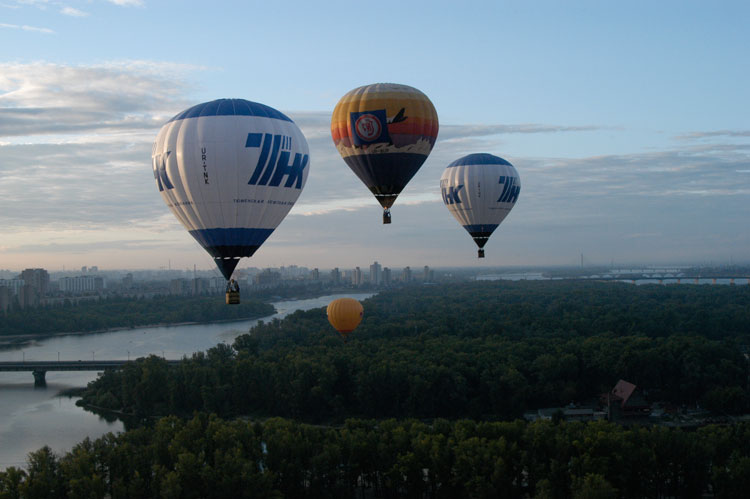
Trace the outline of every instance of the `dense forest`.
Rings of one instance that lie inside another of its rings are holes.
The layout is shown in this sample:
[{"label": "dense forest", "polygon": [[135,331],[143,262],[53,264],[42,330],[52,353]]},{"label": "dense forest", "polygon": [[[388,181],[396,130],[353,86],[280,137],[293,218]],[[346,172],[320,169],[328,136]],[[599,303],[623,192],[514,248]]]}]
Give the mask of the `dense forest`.
[{"label": "dense forest", "polygon": [[81,301],[74,304],[68,303],[59,305],[12,310],[4,314],[0,313],[0,336],[23,335],[40,335],[73,332],[88,332],[120,327],[134,327],[157,324],[189,322],[203,322],[260,317],[273,314],[275,310],[273,306],[256,299],[245,299],[240,306],[226,307],[222,296],[206,297],[156,296],[136,298],[111,297],[93,301]]},{"label": "dense forest", "polygon": [[185,360],[178,368],[170,368],[159,358],[140,359],[119,372],[107,372],[87,388],[82,403],[142,416],[212,412],[226,418],[241,415],[289,417],[312,423],[339,423],[348,418],[469,418],[483,420],[507,420],[521,416],[523,411],[589,401],[610,390],[620,378],[631,381],[652,399],[678,405],[699,405],[724,415],[748,411],[748,367],[742,346],[750,342],[750,287],[708,286],[635,286],[624,284],[544,282],[490,282],[411,287],[382,293],[364,302],[365,320],[345,344],[329,325],[323,309],[295,313],[284,319],[262,324],[236,339],[232,347],[223,344]]},{"label": "dense forest", "polygon": [[434,420],[431,424],[413,420],[350,420],[338,428],[317,427],[275,417],[262,423],[223,419],[198,413],[188,421],[170,415],[154,425],[82,442],[60,458],[44,448],[30,454],[27,469],[10,468],[0,474],[0,498],[98,498],[127,499],[150,498],[411,498],[566,498],[733,498],[746,497],[750,482],[750,423],[726,427],[711,425],[692,432],[663,428],[624,427],[608,423],[488,422]]},{"label": "dense forest", "polygon": [[83,442],[61,457],[44,448],[30,454],[27,467],[0,471],[0,498],[74,497],[146,498],[302,497],[313,498],[538,498],[743,497],[750,486],[750,422],[682,429],[639,423],[627,427],[607,422],[524,421],[518,418],[525,410],[595,400],[622,378],[636,384],[650,399],[678,405],[701,405],[719,414],[745,414],[749,411],[747,346],[750,342],[750,286],[635,286],[627,284],[583,282],[500,282],[414,286],[386,291],[364,301],[365,319],[345,344],[327,322],[324,308],[297,313],[257,326],[235,340],[195,354],[174,368],[154,356],[128,363],[121,371],[107,371],[88,386],[80,403],[135,415],[126,432]]}]

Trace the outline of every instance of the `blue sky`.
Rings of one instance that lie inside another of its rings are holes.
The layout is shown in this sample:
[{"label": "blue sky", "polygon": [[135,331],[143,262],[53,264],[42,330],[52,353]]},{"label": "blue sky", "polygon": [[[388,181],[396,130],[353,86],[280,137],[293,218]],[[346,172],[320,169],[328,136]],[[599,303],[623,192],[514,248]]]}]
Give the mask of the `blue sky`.
[{"label": "blue sky", "polygon": [[[0,215],[0,268],[97,266],[101,268],[192,267],[210,268],[213,264],[162,203],[151,175],[150,147],[161,124],[188,106],[222,97],[241,97],[278,108],[298,122],[311,145],[311,175],[296,207],[256,255],[240,266],[300,265],[348,268],[377,260],[387,266],[576,264],[581,253],[592,263],[707,263],[750,262],[750,63],[748,58],[750,9],[748,2],[384,2],[373,6],[351,2],[212,2],[136,0],[86,1],[0,0]],[[340,97],[354,87],[383,80],[412,85],[431,97],[440,117],[441,131],[431,156],[397,201],[392,226],[380,226],[380,208],[338,155],[329,136],[330,113]],[[471,152],[488,152],[511,160],[522,177],[519,203],[487,244],[487,259],[478,262],[473,242],[441,204],[438,179],[449,162]]]}]

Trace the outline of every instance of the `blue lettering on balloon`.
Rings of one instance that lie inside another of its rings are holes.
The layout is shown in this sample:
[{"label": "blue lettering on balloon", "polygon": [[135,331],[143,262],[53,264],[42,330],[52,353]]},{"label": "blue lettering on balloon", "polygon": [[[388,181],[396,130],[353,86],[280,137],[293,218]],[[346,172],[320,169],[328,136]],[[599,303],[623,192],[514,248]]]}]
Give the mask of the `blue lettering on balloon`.
[{"label": "blue lettering on balloon", "polygon": [[249,133],[246,142],[246,147],[253,147],[261,149],[259,157],[252,175],[247,184],[252,185],[262,185],[279,186],[284,176],[288,177],[283,187],[293,187],[301,189],[304,169],[307,165],[309,160],[309,154],[295,153],[291,165],[289,161],[291,155],[292,137],[288,136],[254,133]]},{"label": "blue lettering on balloon", "polygon": [[465,185],[462,184],[455,187],[451,186],[443,186],[441,190],[444,203],[447,205],[452,204],[460,204],[461,201],[458,195],[461,190]]},{"label": "blue lettering on balloon", "polygon": [[503,184],[503,190],[497,202],[514,203],[517,201],[518,196],[520,192],[520,186],[515,184],[515,177],[507,176],[499,176],[499,184]]},{"label": "blue lettering on balloon", "polygon": [[308,155],[302,155],[299,153],[295,153],[292,165],[288,164],[290,155],[290,151],[282,151],[279,156],[275,172],[269,184],[271,186],[279,186],[283,176],[288,174],[288,177],[284,187],[292,187],[296,179],[296,188],[301,189],[303,177],[303,171],[308,161]]},{"label": "blue lettering on balloon", "polygon": [[153,156],[152,165],[154,176],[157,181],[158,187],[160,192],[166,189],[173,189],[174,187],[168,176],[166,169],[166,161],[171,151],[167,151],[167,152]]}]

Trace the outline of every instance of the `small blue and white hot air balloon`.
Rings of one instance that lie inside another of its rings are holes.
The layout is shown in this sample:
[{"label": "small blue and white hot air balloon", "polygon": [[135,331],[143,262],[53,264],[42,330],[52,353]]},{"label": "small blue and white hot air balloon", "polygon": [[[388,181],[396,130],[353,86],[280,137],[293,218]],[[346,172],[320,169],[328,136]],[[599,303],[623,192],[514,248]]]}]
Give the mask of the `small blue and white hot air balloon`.
[{"label": "small blue and white hot air balloon", "polygon": [[518,199],[521,185],[518,173],[512,164],[501,158],[487,153],[479,153],[465,156],[451,163],[443,173],[440,182],[443,201],[447,208],[472,237],[479,248],[477,257],[484,258],[484,247],[489,237],[510,212]]},{"label": "small blue and white hot air balloon", "polygon": [[269,106],[241,99],[221,99],[194,106],[175,116],[162,127],[153,146],[152,165],[157,186],[164,201],[189,232],[212,257],[225,278],[229,280],[241,257],[251,257],[282,221],[297,200],[305,184],[309,171],[309,148],[301,131],[290,118]]}]

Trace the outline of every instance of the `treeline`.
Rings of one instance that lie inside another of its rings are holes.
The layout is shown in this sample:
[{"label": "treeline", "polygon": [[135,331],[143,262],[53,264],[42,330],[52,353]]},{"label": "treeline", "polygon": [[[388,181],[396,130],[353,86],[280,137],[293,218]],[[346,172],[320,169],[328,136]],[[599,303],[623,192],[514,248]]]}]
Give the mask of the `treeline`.
[{"label": "treeline", "polygon": [[56,456],[46,447],[30,454],[26,470],[10,468],[0,474],[0,498],[209,498],[448,498],[475,497],[542,498],[745,497],[750,481],[750,424],[744,423],[730,427],[708,426],[693,432],[662,428],[627,428],[608,423],[488,422],[436,420],[429,424],[413,420],[397,421],[349,420],[339,428],[316,427],[278,418],[259,423],[225,420],[198,413],[189,422],[170,416],[152,426],[82,442],[63,456]]},{"label": "treeline", "polygon": [[140,359],[118,372],[107,372],[87,387],[81,403],[143,416],[213,412],[225,417],[244,415],[288,417],[315,423],[340,422],[347,418],[432,418],[502,420],[517,418],[526,410],[589,401],[610,390],[619,379],[626,379],[646,391],[649,399],[679,404],[699,404],[718,413],[738,414],[748,411],[748,363],[742,351],[750,330],[750,288],[719,286],[635,286],[623,284],[543,282],[494,282],[415,287],[380,294],[364,302],[365,319],[345,345],[326,321],[324,309],[301,312],[253,328],[249,334],[238,337],[232,347],[223,344],[185,360],[179,367],[170,368],[159,358]]},{"label": "treeline", "polygon": [[206,297],[156,296],[135,298],[115,297],[103,298],[99,300],[15,310],[0,315],[0,335],[48,334],[70,332],[87,332],[119,327],[133,327],[164,323],[201,322],[259,317],[273,314],[275,310],[273,306],[256,299],[245,299],[241,305],[229,307],[224,304],[223,296]]}]

